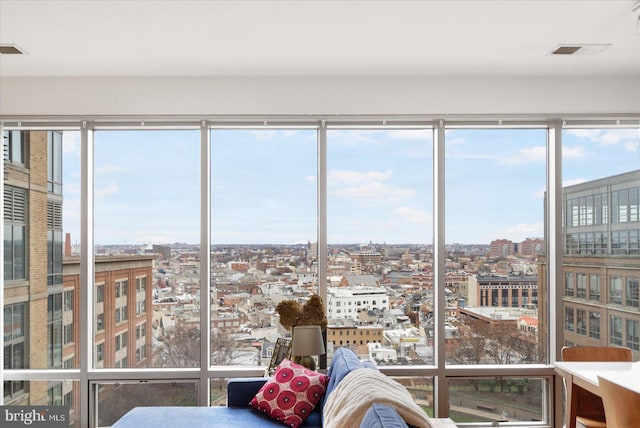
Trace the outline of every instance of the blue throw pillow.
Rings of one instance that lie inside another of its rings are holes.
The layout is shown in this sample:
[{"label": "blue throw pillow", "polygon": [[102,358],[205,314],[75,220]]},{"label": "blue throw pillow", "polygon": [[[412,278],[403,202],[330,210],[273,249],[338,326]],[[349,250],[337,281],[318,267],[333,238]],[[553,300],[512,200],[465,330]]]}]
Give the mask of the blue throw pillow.
[{"label": "blue throw pillow", "polygon": [[375,403],[366,412],[360,425],[360,428],[408,428],[408,426],[393,407],[386,405]]}]

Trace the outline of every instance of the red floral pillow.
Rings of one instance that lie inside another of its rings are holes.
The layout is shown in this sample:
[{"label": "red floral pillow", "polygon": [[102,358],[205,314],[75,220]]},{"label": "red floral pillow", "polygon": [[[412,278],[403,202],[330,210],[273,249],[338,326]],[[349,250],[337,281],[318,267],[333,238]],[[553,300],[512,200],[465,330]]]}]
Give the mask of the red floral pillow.
[{"label": "red floral pillow", "polygon": [[313,410],[324,394],[329,380],[328,376],[310,370],[285,358],[277,368],[275,373],[263,386],[249,404],[256,409],[283,423],[288,426],[295,428],[300,426]]}]

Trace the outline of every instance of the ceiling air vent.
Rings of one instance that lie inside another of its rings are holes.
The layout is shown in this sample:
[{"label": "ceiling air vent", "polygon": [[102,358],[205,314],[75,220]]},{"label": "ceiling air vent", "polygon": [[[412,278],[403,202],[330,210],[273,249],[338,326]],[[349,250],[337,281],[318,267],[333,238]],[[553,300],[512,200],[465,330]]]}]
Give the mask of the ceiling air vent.
[{"label": "ceiling air vent", "polygon": [[22,54],[24,53],[21,49],[14,45],[0,45],[0,54]]},{"label": "ceiling air vent", "polygon": [[561,46],[557,48],[551,53],[554,55],[571,55],[577,52],[581,47],[579,46]]},{"label": "ceiling air vent", "polygon": [[552,51],[551,49],[550,55],[594,55],[598,54],[612,45],[610,44],[563,44],[556,46]]}]

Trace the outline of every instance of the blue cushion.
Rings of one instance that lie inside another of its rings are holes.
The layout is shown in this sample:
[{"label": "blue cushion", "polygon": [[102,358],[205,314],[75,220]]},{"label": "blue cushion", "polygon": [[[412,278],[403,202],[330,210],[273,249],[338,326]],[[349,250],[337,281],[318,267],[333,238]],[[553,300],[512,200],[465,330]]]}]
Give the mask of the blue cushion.
[{"label": "blue cushion", "polygon": [[408,426],[393,407],[386,405],[375,403],[366,412],[360,425],[360,428],[408,428]]},{"label": "blue cushion", "polygon": [[363,368],[369,368],[373,369],[378,370],[378,368],[375,362],[367,360],[367,361],[362,362]]},{"label": "blue cushion", "polygon": [[[209,428],[217,426],[242,427],[273,427],[284,428],[283,424],[249,407],[242,408],[238,407],[184,407],[136,407],[119,419],[111,428],[138,428],[142,427],[165,428],[185,427],[194,428]],[[316,428],[321,427],[320,414],[313,411],[301,427],[310,428]]]},{"label": "blue cushion", "polygon": [[228,380],[227,391],[227,406],[234,407],[245,407],[249,406],[249,403],[268,379],[269,378],[232,378]]}]

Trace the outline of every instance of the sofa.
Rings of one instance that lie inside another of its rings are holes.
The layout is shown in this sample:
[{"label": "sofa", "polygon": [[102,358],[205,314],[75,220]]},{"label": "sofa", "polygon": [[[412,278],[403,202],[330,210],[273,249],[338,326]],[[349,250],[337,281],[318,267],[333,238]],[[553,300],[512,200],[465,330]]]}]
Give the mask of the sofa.
[{"label": "sofa", "polygon": [[[328,379],[326,391],[319,402],[300,427],[346,426],[344,427],[391,428],[408,427],[396,406],[387,402],[386,397],[399,395],[390,393],[386,386],[380,386],[381,401],[371,396],[369,403],[360,398],[364,395],[369,395],[368,391],[376,389],[375,385],[384,377],[371,362],[361,362],[353,352],[346,348],[337,348],[327,373]],[[121,417],[112,427],[117,428],[142,428],[147,427],[160,428],[251,427],[284,427],[283,423],[275,420],[250,406],[249,403],[267,381],[267,378],[233,378],[228,381],[227,398],[227,406],[207,407],[136,407]],[[358,400],[345,399],[345,395],[332,397],[332,394],[350,394],[348,387],[349,381],[343,381],[357,376],[368,376],[365,381],[353,386],[359,388],[367,388],[358,393]],[[360,408],[341,415],[339,405],[343,403],[363,403]],[[325,406],[329,402],[334,410],[334,414],[339,420],[325,421]],[[341,422],[358,411],[362,413],[357,417],[360,422],[355,425]],[[436,426],[430,421],[416,424],[420,426],[431,427]],[[424,413],[413,403],[421,414],[421,418],[428,419]]]}]

